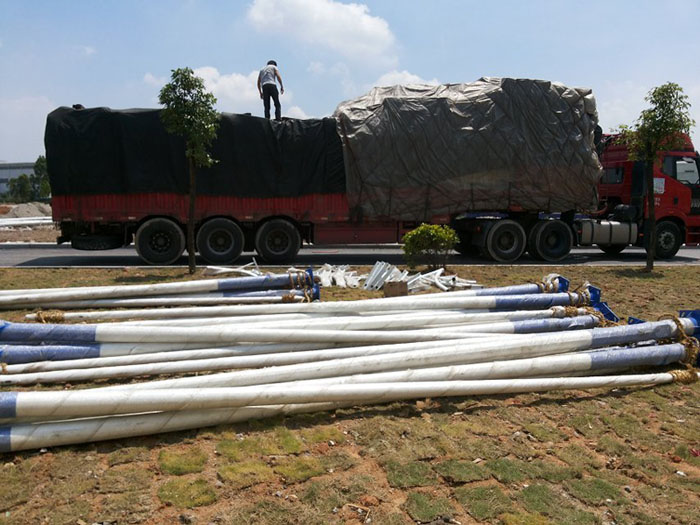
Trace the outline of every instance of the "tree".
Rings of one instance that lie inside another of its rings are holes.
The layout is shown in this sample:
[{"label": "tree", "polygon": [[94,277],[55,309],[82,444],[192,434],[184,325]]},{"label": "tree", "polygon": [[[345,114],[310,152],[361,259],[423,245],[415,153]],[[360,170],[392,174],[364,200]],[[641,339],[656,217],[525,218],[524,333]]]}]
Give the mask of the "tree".
[{"label": "tree", "polygon": [[632,160],[644,161],[648,214],[644,232],[647,254],[646,271],[653,271],[656,249],[656,224],[653,174],[654,164],[661,161],[657,152],[683,148],[685,136],[695,124],[689,114],[690,104],[681,87],[673,82],[668,82],[653,89],[644,97],[651,107],[644,110],[632,126],[620,125],[618,142],[626,145]]},{"label": "tree", "polygon": [[10,201],[17,203],[22,203],[30,201],[32,196],[32,192],[30,178],[27,174],[22,174],[8,181],[8,193]]},{"label": "tree", "polygon": [[161,119],[168,132],[182,137],[185,141],[185,155],[188,161],[189,187],[189,211],[187,229],[187,244],[189,272],[194,273],[196,268],[194,232],[196,188],[196,168],[201,167],[208,167],[217,161],[211,158],[207,150],[216,136],[219,123],[219,114],[214,108],[217,99],[210,93],[206,92],[203,80],[195,75],[190,67],[172,70],[171,81],[162,88],[159,95],[159,102],[165,106],[161,113]]},{"label": "tree", "polygon": [[45,198],[50,195],[50,187],[47,168],[46,158],[41,154],[37,159],[34,165],[34,174],[29,176],[31,186],[32,200],[37,200]]}]

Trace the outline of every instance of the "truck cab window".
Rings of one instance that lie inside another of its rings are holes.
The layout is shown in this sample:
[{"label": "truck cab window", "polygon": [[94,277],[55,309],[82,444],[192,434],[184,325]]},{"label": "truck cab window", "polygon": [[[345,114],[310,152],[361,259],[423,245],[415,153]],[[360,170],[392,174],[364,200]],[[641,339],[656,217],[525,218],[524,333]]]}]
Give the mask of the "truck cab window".
[{"label": "truck cab window", "polygon": [[677,157],[669,156],[665,156],[663,162],[662,168],[662,172],[666,175],[675,178],[675,165]]},{"label": "truck cab window", "polygon": [[605,168],[601,180],[601,184],[620,184],[623,182],[624,174],[624,167],[620,166],[616,166],[618,167]]},{"label": "truck cab window", "polygon": [[682,158],[676,158],[676,177],[678,181],[688,185],[696,185],[700,184],[700,179],[699,175],[697,159],[689,157],[684,157]]}]

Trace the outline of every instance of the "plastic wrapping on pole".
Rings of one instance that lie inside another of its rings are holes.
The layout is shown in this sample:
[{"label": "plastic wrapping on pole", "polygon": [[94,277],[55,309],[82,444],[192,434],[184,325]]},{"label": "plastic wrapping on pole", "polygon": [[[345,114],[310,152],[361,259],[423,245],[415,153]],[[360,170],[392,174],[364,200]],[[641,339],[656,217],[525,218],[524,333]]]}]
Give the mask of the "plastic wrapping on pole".
[{"label": "plastic wrapping on pole", "polygon": [[249,292],[239,292],[231,293],[227,292],[188,296],[186,295],[155,297],[105,299],[42,303],[42,308],[61,309],[100,308],[126,308],[164,306],[238,304],[279,303],[290,301],[296,301],[300,302],[320,299],[320,288],[315,284],[310,293],[306,294],[301,290],[269,290]]},{"label": "plastic wrapping on pole", "polygon": [[[274,367],[258,370],[247,370],[221,373],[204,376],[180,378],[125,385],[115,385],[103,389],[142,389],[237,386],[333,377],[363,373],[386,371],[410,368],[424,368],[442,365],[463,364],[549,355],[671,337],[679,331],[673,320],[635,325],[565,332],[538,334],[471,342],[466,345],[445,342],[430,351],[422,350],[375,356],[367,356],[325,361],[311,365],[299,364]],[[694,324],[689,320],[683,324],[687,331]]]},{"label": "plastic wrapping on pole", "polygon": [[13,309],[20,305],[35,305],[43,303],[115,297],[149,296],[179,293],[207,292],[239,290],[261,290],[277,288],[309,287],[314,284],[313,275],[311,269],[305,272],[293,275],[269,275],[257,277],[244,277],[141,285],[131,285],[104,287],[89,287],[72,290],[66,289],[54,292],[48,289],[37,292],[23,292],[15,294],[0,295],[0,309]]},{"label": "plastic wrapping on pole", "polygon": [[189,308],[147,309],[100,312],[66,312],[63,319],[78,321],[120,319],[145,319],[191,317],[207,317],[285,313],[306,313],[313,312],[334,313],[355,312],[359,313],[383,311],[389,309],[399,310],[452,309],[477,309],[491,311],[522,310],[540,310],[558,306],[574,306],[585,305],[588,300],[587,294],[573,293],[558,293],[492,296],[464,296],[450,297],[450,293],[437,295],[433,294],[422,296],[426,298],[408,297],[385,299],[371,299],[322,303],[310,303],[259,305],[244,305]]},{"label": "plastic wrapping on pole", "polygon": [[[410,397],[425,397],[430,387],[419,391],[414,383],[406,385],[393,383],[386,385],[345,385],[329,386],[326,396],[331,398],[331,392],[344,400],[325,403],[310,403],[218,409],[202,409],[89,419],[82,419],[51,423],[23,424],[0,427],[0,452],[15,451],[68,444],[98,441],[210,426],[281,414],[328,410],[356,403],[359,397],[366,403],[376,403]],[[441,395],[476,395],[502,393],[536,392],[565,389],[610,388],[630,386],[663,384],[673,381],[673,375],[666,373],[656,374],[570,378],[548,378],[509,380],[486,380],[457,386],[448,394],[449,383],[439,382],[431,397]],[[168,391],[165,395],[166,402],[173,404],[184,401],[179,396],[187,397],[189,392]],[[12,417],[13,402],[7,394],[3,400],[3,416]],[[210,393],[212,398],[219,399],[221,394],[213,388]],[[291,397],[294,392],[284,391],[281,395]],[[346,401],[348,395],[357,396],[351,402]],[[209,391],[197,389],[191,392],[196,394]],[[314,386],[315,397],[318,397],[318,386]]]},{"label": "plastic wrapping on pole", "polygon": [[[281,403],[301,403],[365,399],[352,395],[356,390],[345,390],[346,397],[328,397],[328,393],[339,384],[380,383],[390,398],[392,389],[385,386],[394,383],[432,383],[431,391],[422,393],[416,389],[415,396],[464,395],[457,393],[448,394],[458,381],[515,378],[590,370],[610,370],[645,365],[664,365],[682,360],[685,356],[685,348],[681,343],[643,348],[625,349],[612,349],[527,359],[501,361],[434,369],[430,369],[358,376],[351,378],[334,378],[332,382],[297,381],[284,384],[272,384],[234,389],[229,389],[228,394],[238,389],[240,396],[220,397],[225,404],[217,405],[212,401],[218,396],[198,393],[216,390],[222,392],[227,389],[208,388],[191,390],[177,402],[161,389],[149,390],[158,393],[151,396],[136,394],[144,391],[101,391],[97,389],[66,392],[14,392],[0,393],[0,418],[81,417],[165,410],[178,410],[198,408],[222,408],[226,406],[265,405]],[[291,392],[307,392],[301,397],[283,397]],[[213,404],[195,405],[200,399],[209,399]],[[445,391],[440,390],[441,383],[449,386]],[[375,393],[380,387],[371,387]],[[169,405],[166,398],[175,403]],[[177,393],[177,389],[167,391]]]}]

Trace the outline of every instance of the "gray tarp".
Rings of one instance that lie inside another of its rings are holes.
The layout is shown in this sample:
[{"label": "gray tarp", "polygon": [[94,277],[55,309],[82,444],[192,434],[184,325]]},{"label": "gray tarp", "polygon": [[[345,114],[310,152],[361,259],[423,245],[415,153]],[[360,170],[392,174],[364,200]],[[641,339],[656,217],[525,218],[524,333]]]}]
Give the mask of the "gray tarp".
[{"label": "gray tarp", "polygon": [[595,209],[597,202],[596,184],[601,174],[601,167],[594,146],[594,131],[597,124],[596,104],[590,89],[571,88],[549,81],[502,78],[483,78],[476,82],[464,84],[399,86],[375,88],[362,97],[341,103],[335,112],[344,150],[348,197],[355,216],[392,218],[406,220],[426,220],[435,215],[492,210],[516,210],[554,212]]}]

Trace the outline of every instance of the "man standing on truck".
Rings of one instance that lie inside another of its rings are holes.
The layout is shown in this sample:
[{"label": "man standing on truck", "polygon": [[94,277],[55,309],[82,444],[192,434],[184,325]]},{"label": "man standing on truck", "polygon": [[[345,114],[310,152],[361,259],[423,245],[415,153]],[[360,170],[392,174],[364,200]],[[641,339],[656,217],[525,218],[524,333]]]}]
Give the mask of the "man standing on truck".
[{"label": "man standing on truck", "polygon": [[[279,94],[284,94],[284,89],[282,79],[275,60],[269,60],[266,66],[261,69],[258,76],[257,85],[261,99],[263,99],[265,118],[270,119],[270,98],[273,99],[275,107],[275,120],[281,120],[281,105],[279,101]],[[280,87],[280,92],[278,93],[276,82],[278,80]]]}]

